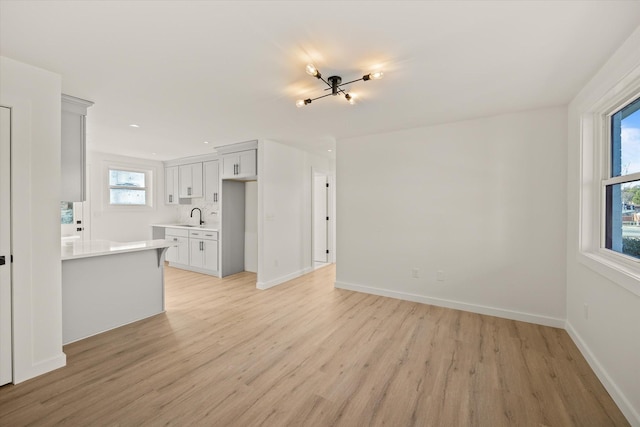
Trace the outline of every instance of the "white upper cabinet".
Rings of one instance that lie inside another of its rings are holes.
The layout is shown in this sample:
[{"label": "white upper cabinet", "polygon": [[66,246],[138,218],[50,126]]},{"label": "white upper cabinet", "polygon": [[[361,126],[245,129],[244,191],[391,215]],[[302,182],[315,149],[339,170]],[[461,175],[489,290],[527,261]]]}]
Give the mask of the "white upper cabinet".
[{"label": "white upper cabinet", "polygon": [[248,150],[232,153],[222,155],[223,167],[223,179],[249,179],[257,177],[257,158],[255,149]]},{"label": "white upper cabinet", "polygon": [[217,204],[219,201],[219,160],[214,160],[212,161],[207,161],[203,163],[204,175],[204,194],[205,202],[213,203]]},{"label": "white upper cabinet", "polygon": [[61,106],[61,201],[76,202],[86,201],[86,159],[85,155],[86,139],[86,120],[87,108],[91,106],[93,102],[62,94]]},{"label": "white upper cabinet", "polygon": [[179,165],[179,198],[188,198],[203,197],[203,167],[202,163],[193,163],[191,164]]},{"label": "white upper cabinet", "polygon": [[165,168],[165,204],[179,204],[179,173],[178,166],[174,166]]}]

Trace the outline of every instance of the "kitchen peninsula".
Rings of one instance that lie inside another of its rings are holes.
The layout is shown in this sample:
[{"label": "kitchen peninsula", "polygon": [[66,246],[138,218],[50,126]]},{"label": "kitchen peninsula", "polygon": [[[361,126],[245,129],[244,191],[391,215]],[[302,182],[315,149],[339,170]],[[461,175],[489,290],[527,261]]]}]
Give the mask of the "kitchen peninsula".
[{"label": "kitchen peninsula", "polygon": [[164,312],[164,256],[167,248],[175,244],[163,239],[122,243],[102,240],[84,242],[80,241],[63,243],[61,252],[62,268],[63,342],[67,344],[130,323]]}]

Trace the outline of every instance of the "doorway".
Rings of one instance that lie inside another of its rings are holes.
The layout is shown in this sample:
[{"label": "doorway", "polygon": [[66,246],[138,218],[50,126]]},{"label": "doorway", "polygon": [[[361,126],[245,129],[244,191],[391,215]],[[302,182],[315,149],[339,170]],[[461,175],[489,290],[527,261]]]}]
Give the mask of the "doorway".
[{"label": "doorway", "polygon": [[75,241],[83,241],[85,238],[84,211],[84,202],[61,202],[61,237],[63,243],[71,243]]},{"label": "doorway", "polygon": [[0,386],[13,382],[12,347],[12,302],[11,221],[11,174],[10,170],[11,160],[11,109],[0,105]]},{"label": "doorway", "polygon": [[332,188],[330,176],[326,173],[321,171],[313,170],[312,173],[312,264],[314,269],[322,267],[333,262],[331,231],[331,224],[333,220],[331,210],[331,200]]}]

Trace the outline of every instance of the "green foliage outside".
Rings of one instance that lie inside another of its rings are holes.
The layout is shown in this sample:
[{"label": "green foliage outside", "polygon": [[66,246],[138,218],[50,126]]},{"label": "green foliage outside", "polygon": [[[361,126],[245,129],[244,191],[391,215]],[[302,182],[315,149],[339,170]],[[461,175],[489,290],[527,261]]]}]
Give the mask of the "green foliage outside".
[{"label": "green foliage outside", "polygon": [[640,238],[628,237],[623,237],[623,244],[622,253],[639,258],[640,258]]},{"label": "green foliage outside", "polygon": [[633,186],[635,187],[626,188],[622,189],[622,200],[624,204],[632,204],[640,207],[640,186]]}]

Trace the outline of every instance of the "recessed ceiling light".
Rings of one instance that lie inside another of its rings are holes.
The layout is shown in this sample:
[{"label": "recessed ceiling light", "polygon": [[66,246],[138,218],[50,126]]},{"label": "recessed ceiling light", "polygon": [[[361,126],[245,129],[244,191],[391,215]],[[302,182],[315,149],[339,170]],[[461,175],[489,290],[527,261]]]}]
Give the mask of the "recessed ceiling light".
[{"label": "recessed ceiling light", "polygon": [[209,144],[209,142],[208,141],[204,141],[204,144]]},{"label": "recessed ceiling light", "polygon": [[326,151],[331,152],[332,152],[332,149],[329,149]]},{"label": "recessed ceiling light", "polygon": [[154,152],[150,154],[155,155],[158,154]]},{"label": "recessed ceiling light", "polygon": [[131,124],[128,126],[135,128],[139,128],[140,126],[136,124]]}]

